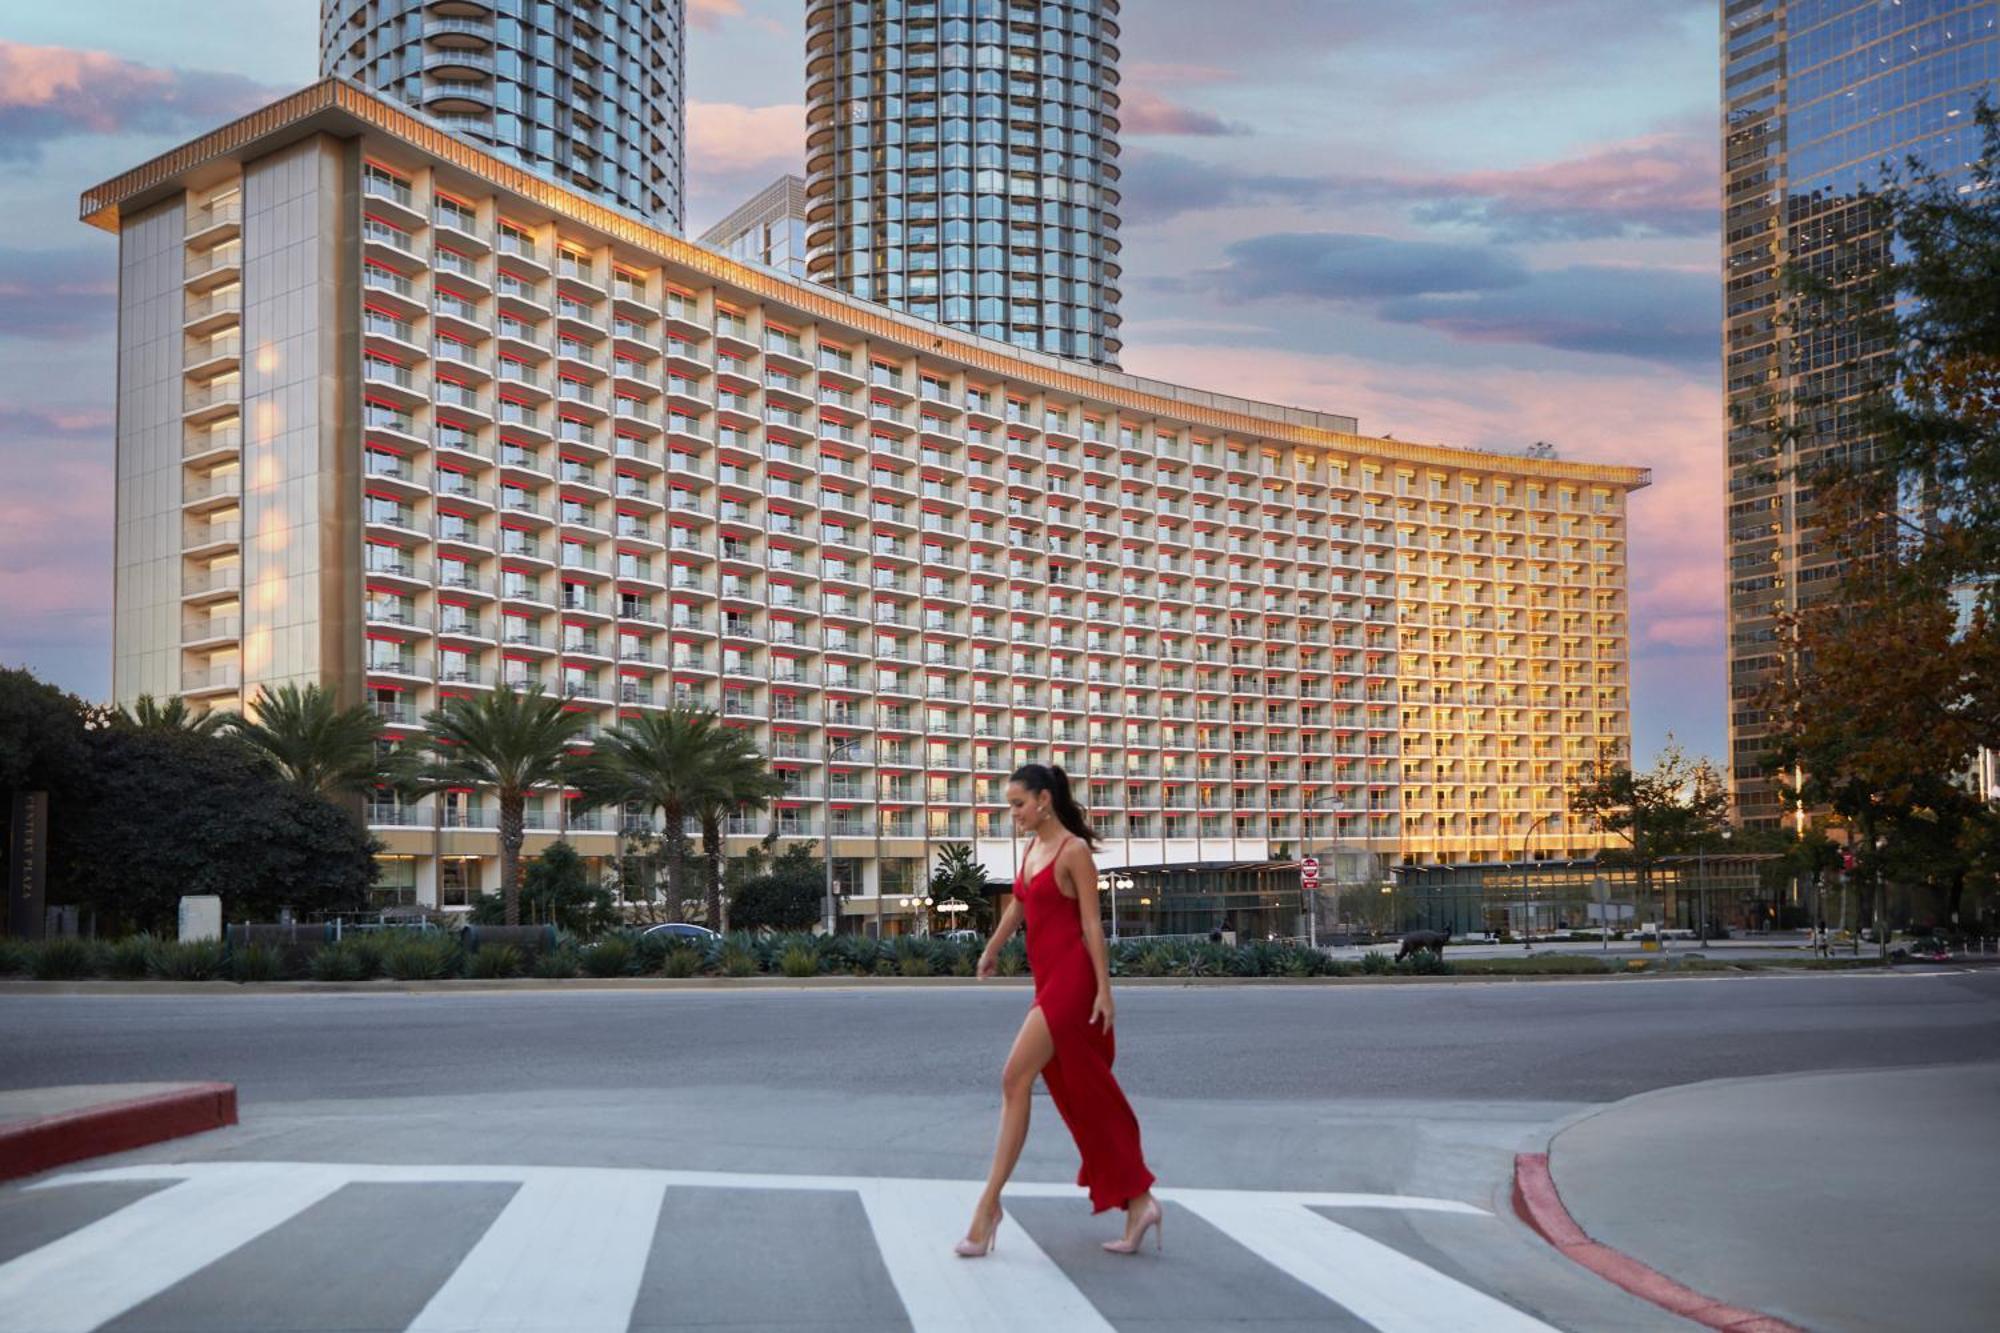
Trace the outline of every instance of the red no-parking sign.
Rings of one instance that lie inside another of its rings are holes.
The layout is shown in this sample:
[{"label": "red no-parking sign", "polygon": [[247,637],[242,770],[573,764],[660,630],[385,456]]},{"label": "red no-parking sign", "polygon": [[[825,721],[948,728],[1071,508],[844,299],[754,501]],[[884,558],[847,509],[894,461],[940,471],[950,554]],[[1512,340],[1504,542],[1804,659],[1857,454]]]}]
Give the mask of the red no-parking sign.
[{"label": "red no-parking sign", "polygon": [[1309,856],[1302,859],[1301,864],[1301,883],[1303,888],[1309,889],[1315,889],[1319,886],[1320,864],[1317,858]]}]

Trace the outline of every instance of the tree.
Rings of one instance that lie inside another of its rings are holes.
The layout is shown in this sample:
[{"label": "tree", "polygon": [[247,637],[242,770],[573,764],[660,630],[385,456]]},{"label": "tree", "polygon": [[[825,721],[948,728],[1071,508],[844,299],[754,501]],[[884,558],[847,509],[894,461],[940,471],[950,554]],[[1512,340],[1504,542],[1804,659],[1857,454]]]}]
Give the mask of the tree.
[{"label": "tree", "polygon": [[219,894],[226,918],[270,920],[283,908],[304,915],[361,910],[375,876],[374,843],[350,815],[318,796],[277,780],[241,746],[183,729],[109,727],[86,733],[89,782],[60,812],[69,835],[54,844],[50,880],[63,899],[94,911],[101,931],[121,925],[171,932],[181,895]]},{"label": "tree", "polygon": [[230,714],[218,710],[196,711],[190,708],[185,699],[175,696],[162,702],[150,694],[141,694],[132,705],[117,707],[112,716],[113,724],[139,729],[187,730],[206,735],[216,734],[229,719]]},{"label": "tree", "polygon": [[685,820],[705,803],[718,799],[716,755],[727,752],[730,741],[715,714],[706,710],[680,707],[626,719],[597,739],[592,754],[576,768],[575,780],[586,806],[635,804],[661,814],[666,851],[669,921],[682,920],[688,845]]},{"label": "tree", "polygon": [[588,722],[587,715],[567,710],[562,699],[545,695],[538,686],[522,692],[507,686],[474,696],[450,697],[425,717],[426,734],[411,745],[395,775],[397,785],[414,792],[434,792],[464,787],[492,789],[498,805],[501,845],[501,885],[505,925],[518,925],[522,874],[521,850],[525,834],[525,804],[530,793],[562,782],[578,764],[569,750]]},{"label": "tree", "polygon": [[332,692],[314,683],[302,688],[289,682],[274,689],[261,688],[248,715],[228,715],[221,725],[225,733],[250,747],[278,776],[302,790],[324,798],[356,795],[379,782],[383,767],[376,740],[381,726],[371,709],[361,707],[341,708]]},{"label": "tree", "polygon": [[929,896],[939,903],[953,899],[964,901],[970,909],[970,926],[983,932],[991,929],[992,921],[992,905],[986,891],[987,873],[969,844],[948,843],[940,846],[938,860],[931,873]]},{"label": "tree", "polygon": [[616,920],[616,915],[608,889],[591,882],[586,864],[567,841],[560,840],[551,844],[526,865],[522,898],[534,922],[552,924],[565,931],[586,935],[599,934]]},{"label": "tree", "polygon": [[795,842],[770,861],[768,869],[744,879],[736,890],[731,913],[739,929],[808,930],[821,919],[825,884],[825,863],[818,854],[816,841]]},{"label": "tree", "polygon": [[1606,865],[1629,865],[1635,869],[1638,903],[1649,901],[1651,871],[1664,857],[1689,853],[1707,845],[1727,825],[1728,795],[1720,775],[1706,758],[1690,760],[1670,734],[1651,770],[1642,774],[1612,759],[1586,763],[1580,782],[1570,791],[1570,812],[1590,819],[1597,828],[1624,838],[1628,846],[1604,850],[1599,859]]},{"label": "tree", "polygon": [[719,727],[717,742],[707,756],[707,791],[693,803],[701,833],[704,866],[707,919],[711,927],[726,932],[730,929],[729,901],[723,890],[726,819],[739,813],[765,810],[783,787],[749,737],[735,728]]}]

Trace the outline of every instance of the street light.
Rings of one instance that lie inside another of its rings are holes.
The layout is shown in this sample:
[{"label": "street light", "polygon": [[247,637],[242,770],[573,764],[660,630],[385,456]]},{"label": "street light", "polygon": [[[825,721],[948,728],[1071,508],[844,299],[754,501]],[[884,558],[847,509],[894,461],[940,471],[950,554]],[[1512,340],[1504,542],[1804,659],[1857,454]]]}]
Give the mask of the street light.
[{"label": "street light", "polygon": [[1530,843],[1535,831],[1559,815],[1560,811],[1547,811],[1532,823],[1523,835],[1522,849],[1524,914],[1523,933],[1525,952],[1532,954],[1532,900],[1529,876],[1529,857]]},{"label": "street light", "polygon": [[[1335,831],[1330,850],[1330,859],[1336,878],[1338,870],[1338,856],[1342,843],[1338,830],[1337,815],[1346,811],[1345,799],[1338,793],[1308,802],[1304,809],[1307,814],[1324,805],[1336,815]],[[1308,919],[1308,946],[1317,949],[1316,931],[1318,886],[1317,877],[1309,895],[1304,887],[1302,870],[1301,899]]]},{"label": "street light", "polygon": [[1111,939],[1114,943],[1119,939],[1118,926],[1117,892],[1121,888],[1130,891],[1135,886],[1130,874],[1108,871],[1100,874],[1098,884],[1100,894],[1108,894],[1110,899],[1112,928]]}]

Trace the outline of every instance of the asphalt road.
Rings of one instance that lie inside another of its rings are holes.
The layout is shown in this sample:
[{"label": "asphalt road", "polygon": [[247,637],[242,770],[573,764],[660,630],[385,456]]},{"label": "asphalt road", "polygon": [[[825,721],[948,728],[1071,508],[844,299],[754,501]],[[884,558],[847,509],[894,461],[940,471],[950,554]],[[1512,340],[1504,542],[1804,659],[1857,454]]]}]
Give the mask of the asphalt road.
[{"label": "asphalt road", "polygon": [[991,1151],[999,1065],[1029,1000],[1021,986],[730,990],[51,996],[0,993],[0,1085],[219,1078],[239,1084],[243,1124],[0,1189],[0,1333],[116,1329],[775,1329],[1203,1330],[1237,1324],[1300,1330],[1665,1330],[1691,1327],[1584,1272],[1518,1223],[1508,1203],[1514,1153],[1544,1150],[1560,1128],[1631,1094],[1709,1079],[1814,1069],[1904,1067],[2000,1058],[2000,974],[1909,974],[1327,987],[1127,987],[1120,992],[1119,1065],[1171,1214],[1166,1254],[1121,1261],[1096,1248],[1117,1219],[1091,1216],[1075,1187],[1076,1151],[1049,1104],[1038,1097],[1000,1248],[982,1264],[949,1258]]},{"label": "asphalt road", "polygon": [[[990,1088],[1029,999],[1024,987],[970,984],[937,988],[630,992],[584,990],[483,993],[55,997],[0,994],[0,1088],[106,1081],[221,1079],[237,1083],[244,1101],[740,1085],[835,1092],[982,1093]],[[1317,1100],[1327,1098],[1606,1101],[1665,1086],[1748,1074],[1949,1062],[2000,1050],[2000,972],[1753,976],[1344,987],[1126,987],[1119,992],[1119,1075],[1133,1095],[1159,1099]]]}]

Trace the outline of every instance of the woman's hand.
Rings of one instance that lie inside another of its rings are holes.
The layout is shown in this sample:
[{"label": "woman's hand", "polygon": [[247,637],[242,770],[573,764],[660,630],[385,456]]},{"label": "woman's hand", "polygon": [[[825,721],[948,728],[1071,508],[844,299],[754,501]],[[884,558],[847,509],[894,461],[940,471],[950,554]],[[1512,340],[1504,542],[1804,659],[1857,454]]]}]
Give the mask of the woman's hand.
[{"label": "woman's hand", "polygon": [[997,960],[991,950],[983,950],[978,960],[976,970],[976,979],[986,979],[995,975],[997,968]]},{"label": "woman's hand", "polygon": [[1115,1007],[1110,989],[1106,987],[1099,990],[1092,1008],[1089,1021],[1093,1024],[1097,1023],[1101,1014],[1104,1030],[1107,1034],[1112,1031],[1115,1014]]}]

